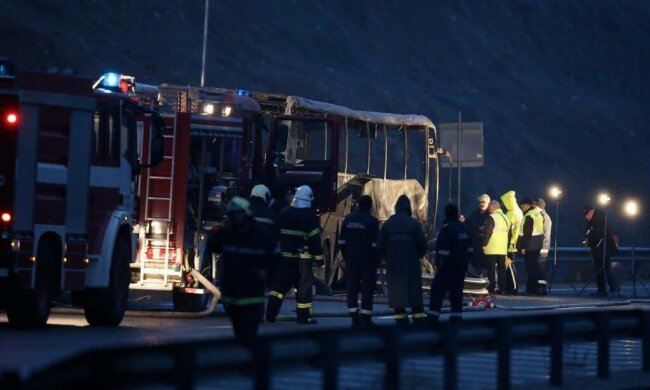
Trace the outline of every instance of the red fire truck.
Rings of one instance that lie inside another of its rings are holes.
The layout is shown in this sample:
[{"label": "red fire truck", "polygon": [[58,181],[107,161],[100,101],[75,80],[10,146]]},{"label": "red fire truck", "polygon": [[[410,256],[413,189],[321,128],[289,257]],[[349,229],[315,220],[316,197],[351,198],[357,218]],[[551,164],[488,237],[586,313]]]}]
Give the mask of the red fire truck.
[{"label": "red fire truck", "polygon": [[[137,260],[133,265],[133,288],[160,289],[171,289],[173,284],[181,280],[182,270],[199,269],[199,253],[208,232],[223,219],[226,202],[232,197],[239,194],[247,197],[255,178],[260,176],[263,168],[263,154],[262,135],[264,124],[258,102],[245,94],[221,89],[184,87],[163,84],[158,89],[160,113],[165,122],[164,143],[164,159],[160,165],[143,170],[139,190],[141,202],[138,220],[140,247]],[[145,159],[148,155],[145,142],[143,153]]]},{"label": "red fire truck", "polygon": [[[136,190],[141,166],[156,164],[162,157],[162,119],[137,95],[134,81],[114,73],[105,74],[95,85],[88,79],[22,71],[14,75],[8,62],[0,60],[0,215],[0,290],[10,323],[20,326],[38,326],[46,323],[52,301],[62,290],[71,290],[75,297],[83,302],[87,321],[92,325],[118,325],[123,317],[127,300],[130,277],[129,263],[134,259],[137,239],[133,232],[137,206]],[[137,155],[143,129],[153,133],[146,161]]]}]

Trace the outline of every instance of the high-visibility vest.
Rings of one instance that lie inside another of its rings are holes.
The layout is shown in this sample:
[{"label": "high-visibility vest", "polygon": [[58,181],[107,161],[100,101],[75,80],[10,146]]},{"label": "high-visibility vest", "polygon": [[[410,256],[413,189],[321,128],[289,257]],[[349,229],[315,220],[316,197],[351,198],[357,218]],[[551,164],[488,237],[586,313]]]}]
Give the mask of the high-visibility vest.
[{"label": "high-visibility vest", "polygon": [[532,236],[543,236],[544,232],[544,218],[541,213],[541,209],[531,208],[525,213],[523,222],[520,225],[519,236],[523,236],[523,232],[526,218],[529,216],[533,219],[533,229]]},{"label": "high-visibility vest", "polygon": [[509,241],[508,239],[508,235],[511,223],[503,212],[500,209],[489,215],[494,220],[494,229],[486,247],[485,254],[488,255],[506,255],[507,253]]}]

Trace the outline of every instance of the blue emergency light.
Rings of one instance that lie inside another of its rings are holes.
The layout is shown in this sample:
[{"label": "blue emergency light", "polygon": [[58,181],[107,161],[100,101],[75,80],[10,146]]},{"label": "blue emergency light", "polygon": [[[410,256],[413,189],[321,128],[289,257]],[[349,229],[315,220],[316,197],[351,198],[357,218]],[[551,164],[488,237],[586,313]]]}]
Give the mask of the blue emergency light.
[{"label": "blue emergency light", "polygon": [[251,92],[244,89],[238,89],[237,91],[237,95],[244,96],[252,97],[252,93]]},{"label": "blue emergency light", "polygon": [[120,79],[120,74],[112,72],[109,72],[104,74],[104,78],[102,84],[106,87],[119,87]]}]

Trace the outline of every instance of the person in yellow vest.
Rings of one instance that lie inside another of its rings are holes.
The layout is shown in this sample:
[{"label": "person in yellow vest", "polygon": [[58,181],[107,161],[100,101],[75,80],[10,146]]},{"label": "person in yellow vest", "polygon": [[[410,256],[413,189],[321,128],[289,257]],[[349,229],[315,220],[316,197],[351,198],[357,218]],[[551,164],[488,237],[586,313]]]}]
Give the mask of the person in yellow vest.
[{"label": "person in yellow vest", "polygon": [[504,293],[506,290],[507,271],[505,261],[509,244],[511,223],[501,209],[500,203],[494,200],[489,203],[488,210],[490,216],[486,220],[483,239],[483,248],[488,264],[488,278],[490,282],[487,290],[491,293],[495,292],[496,285],[495,280],[495,263],[499,273],[498,277],[499,289],[499,293]]},{"label": "person in yellow vest", "polygon": [[521,201],[521,208],[524,213],[524,221],[520,229],[517,247],[524,257],[527,274],[526,295],[541,295],[545,294],[545,277],[542,272],[539,261],[538,261],[543,244],[544,238],[544,219],[539,208],[535,207],[531,199],[527,198]]},{"label": "person in yellow vest", "polygon": [[501,199],[506,209],[506,216],[511,223],[510,233],[510,237],[507,256],[505,261],[507,272],[506,274],[507,280],[505,293],[510,294],[516,294],[517,290],[516,275],[516,270],[514,264],[515,256],[517,252],[517,243],[520,227],[523,220],[523,214],[517,202],[515,191],[511,190],[502,195]]}]

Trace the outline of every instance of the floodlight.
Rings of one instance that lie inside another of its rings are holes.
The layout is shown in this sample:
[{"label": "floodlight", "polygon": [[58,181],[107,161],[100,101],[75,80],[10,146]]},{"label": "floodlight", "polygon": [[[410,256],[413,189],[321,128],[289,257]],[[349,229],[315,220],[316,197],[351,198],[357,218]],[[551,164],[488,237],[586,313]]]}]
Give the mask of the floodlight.
[{"label": "floodlight", "polygon": [[606,193],[602,193],[598,195],[598,201],[600,205],[606,206],[608,205],[611,199],[611,197]]},{"label": "floodlight", "polygon": [[562,190],[557,186],[551,186],[549,190],[549,196],[554,199],[558,199],[561,195],[562,194]]},{"label": "floodlight", "polygon": [[624,207],[624,211],[626,215],[630,217],[634,217],[638,215],[639,210],[639,206],[637,202],[633,200],[629,200],[625,203]]}]

